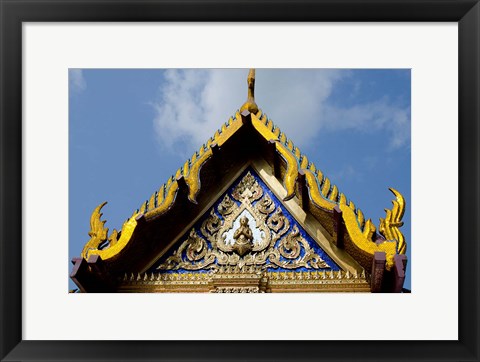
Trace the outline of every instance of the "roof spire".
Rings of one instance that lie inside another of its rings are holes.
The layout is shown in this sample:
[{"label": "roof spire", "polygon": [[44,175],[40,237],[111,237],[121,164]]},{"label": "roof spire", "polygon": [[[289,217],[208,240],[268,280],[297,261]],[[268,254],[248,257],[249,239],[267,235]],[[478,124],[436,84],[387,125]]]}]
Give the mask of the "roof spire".
[{"label": "roof spire", "polygon": [[242,110],[247,110],[251,113],[256,114],[258,111],[258,107],[256,103],[255,102],[254,96],[255,78],[255,69],[251,68],[249,72],[247,79],[248,89],[248,93],[247,100],[242,106],[240,109],[240,112],[244,111]]}]

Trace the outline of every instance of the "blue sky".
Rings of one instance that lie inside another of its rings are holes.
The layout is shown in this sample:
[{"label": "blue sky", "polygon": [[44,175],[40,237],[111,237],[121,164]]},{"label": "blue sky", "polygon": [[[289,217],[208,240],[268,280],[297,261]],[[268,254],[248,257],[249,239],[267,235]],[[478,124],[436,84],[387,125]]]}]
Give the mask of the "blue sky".
[{"label": "blue sky", "polygon": [[[120,229],[123,222],[199,148],[245,101],[247,91],[246,80],[248,69],[167,70],[155,69],[71,69],[69,73],[69,259],[79,255],[88,237],[90,214],[102,201],[109,201],[102,211],[109,230]],[[385,216],[384,208],[391,208],[392,195],[387,187],[398,189],[405,197],[407,206],[402,230],[407,240],[408,270],[405,287],[411,288],[410,270],[412,242],[410,237],[411,163],[410,128],[411,74],[409,69],[289,69],[256,69],[255,97],[258,105],[323,173],[378,226],[378,219]],[[69,288],[75,288],[74,284],[69,280]]]}]

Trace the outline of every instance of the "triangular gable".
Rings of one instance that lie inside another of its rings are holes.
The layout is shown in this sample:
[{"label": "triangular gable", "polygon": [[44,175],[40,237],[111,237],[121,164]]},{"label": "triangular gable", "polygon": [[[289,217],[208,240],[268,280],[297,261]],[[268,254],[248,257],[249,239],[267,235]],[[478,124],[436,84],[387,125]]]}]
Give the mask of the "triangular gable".
[{"label": "triangular gable", "polygon": [[309,271],[313,270],[330,271],[337,271],[341,269],[334,261],[305,230],[250,166],[198,221],[179,240],[148,272],[155,273],[184,272],[205,272],[225,267],[252,267],[268,271]]}]

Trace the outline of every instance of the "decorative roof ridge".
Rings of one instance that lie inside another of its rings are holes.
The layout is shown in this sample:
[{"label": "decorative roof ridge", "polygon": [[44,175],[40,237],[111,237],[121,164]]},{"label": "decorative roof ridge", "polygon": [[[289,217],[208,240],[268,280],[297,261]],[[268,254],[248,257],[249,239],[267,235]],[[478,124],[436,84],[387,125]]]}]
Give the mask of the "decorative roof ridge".
[{"label": "decorative roof ridge", "polygon": [[[308,170],[314,174],[318,182],[321,196],[328,202],[338,204],[344,203],[349,205],[359,216],[359,225],[363,229],[365,221],[362,211],[354,205],[353,201],[348,201],[345,195],[339,191],[336,185],[332,184],[330,180],[321,170],[317,168],[313,162],[309,162],[306,155],[302,154],[300,150],[287,135],[268,118],[266,114],[259,110],[255,115],[263,124],[267,129],[273,133],[280,143],[290,151],[298,162],[300,169]],[[217,130],[213,136],[208,139],[206,143],[202,144],[198,151],[194,152],[191,158],[186,161],[183,166],[177,169],[174,175],[170,176],[165,183],[161,185],[159,189],[152,194],[150,198],[142,203],[142,204],[134,213],[146,214],[163,205],[171,187],[180,178],[184,178],[189,177],[192,166],[203,158],[208,159],[205,155],[209,153],[212,145],[217,145],[221,137],[233,123],[241,122],[240,110],[237,110],[235,117],[230,117],[228,121],[223,124],[221,128]],[[236,126],[235,131],[240,128]],[[228,134],[228,138],[233,134]],[[226,141],[222,138],[222,143]],[[288,197],[290,199],[293,195]]]},{"label": "decorative roof ridge", "polygon": [[[383,242],[378,245],[371,239],[377,229],[370,219],[366,219],[362,211],[350,200],[333,185],[327,176],[308,159],[285,133],[280,130],[266,114],[260,110],[251,117],[253,127],[268,141],[275,143],[277,151],[287,161],[287,172],[283,182],[287,192],[286,200],[291,199],[295,194],[295,187],[299,174],[304,174],[311,201],[319,208],[331,212],[338,207],[342,213],[347,230],[354,239],[361,249],[372,255],[376,251],[385,251],[387,255],[387,268],[393,266],[393,255],[397,253],[405,253],[406,247],[404,237],[399,229],[405,208],[405,201],[402,195],[394,189],[390,189],[397,199],[393,201],[393,210],[386,210],[386,219],[380,219],[380,226],[379,230],[386,239],[395,243]],[[202,166],[212,156],[212,147],[221,146],[243,125],[242,116],[237,110],[235,118],[231,117],[177,171],[134,212],[131,218],[126,221],[120,232],[114,230],[109,238],[100,241],[88,242],[85,246],[82,256],[86,257],[89,253],[93,255],[103,251],[103,258],[112,256],[121,250],[132,234],[137,222],[136,218],[141,214],[147,219],[154,218],[168,211],[173,205],[179,186],[179,181],[183,179],[188,187],[190,201],[195,203],[197,194],[200,190],[199,172]],[[97,206],[94,213],[100,221],[100,210]],[[101,245],[110,246],[103,250],[99,250]],[[100,235],[100,230],[91,234]],[[98,222],[94,225],[104,225]]]},{"label": "decorative roof ridge", "polygon": [[[213,136],[208,139],[206,143],[202,144],[198,151],[194,152],[191,158],[186,161],[173,175],[169,177],[165,183],[161,185],[159,189],[152,194],[150,198],[142,203],[135,213],[146,214],[147,218],[158,215],[167,210],[162,207],[171,197],[169,197],[171,187],[181,178],[192,178],[191,171],[193,166],[209,158],[212,145],[218,145],[220,140],[222,144],[227,140],[220,136],[224,136],[232,124],[242,122],[239,109],[235,114],[235,118],[231,117],[217,130]],[[299,169],[303,170],[307,170],[313,173],[316,179],[320,192],[321,197],[327,202],[333,204],[347,204],[357,215],[360,228],[363,230],[366,222],[363,212],[351,201],[347,201],[347,197],[339,191],[336,185],[331,183],[330,179],[308,159],[285,133],[277,126],[267,116],[262,110],[258,110],[256,117],[268,130],[274,134],[279,143],[292,153],[299,165]],[[163,212],[153,212],[156,208],[161,208]],[[195,202],[195,198],[192,194],[190,200]],[[293,198],[293,195],[288,195],[287,199]],[[178,187],[173,186],[174,190],[176,191]],[[240,127],[234,127],[236,131]],[[234,132],[228,135],[229,138]]]}]

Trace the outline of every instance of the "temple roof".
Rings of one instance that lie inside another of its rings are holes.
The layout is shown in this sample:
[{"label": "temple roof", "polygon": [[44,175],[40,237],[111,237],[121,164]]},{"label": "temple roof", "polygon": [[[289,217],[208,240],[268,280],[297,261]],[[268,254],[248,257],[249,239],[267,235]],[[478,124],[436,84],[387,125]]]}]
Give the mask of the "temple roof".
[{"label": "temple roof", "polygon": [[256,105],[254,97],[255,71],[251,70],[248,77],[248,97],[244,105],[225,123],[181,167],[142,204],[124,224],[120,231],[114,230],[109,236],[101,217],[101,210],[105,202],[96,207],[91,217],[90,239],[83,249],[81,257],[85,260],[100,258],[111,270],[128,270],[134,272],[144,272],[152,264],[145,255],[158,255],[172,245],[158,245],[159,238],[174,239],[181,229],[177,224],[189,225],[210,205],[212,196],[220,186],[225,188],[235,175],[255,160],[262,159],[275,177],[280,181],[285,192],[282,201],[295,200],[304,211],[312,215],[322,226],[335,246],[344,250],[369,272],[376,253],[385,253],[385,268],[390,271],[396,264],[395,256],[406,253],[406,243],[400,229],[405,208],[405,199],[396,189],[390,189],[395,197],[392,209],[386,211],[386,217],[380,220],[378,231],[371,220],[367,219],[359,207],[342,192],[332,182]]}]

